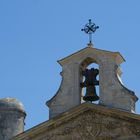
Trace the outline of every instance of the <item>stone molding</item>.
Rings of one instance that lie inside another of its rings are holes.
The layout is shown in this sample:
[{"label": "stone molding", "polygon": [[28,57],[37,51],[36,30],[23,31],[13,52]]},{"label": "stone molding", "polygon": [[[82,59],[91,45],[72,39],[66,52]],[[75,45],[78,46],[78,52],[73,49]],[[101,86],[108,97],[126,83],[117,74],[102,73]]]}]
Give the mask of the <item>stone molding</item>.
[{"label": "stone molding", "polygon": [[140,139],[140,116],[135,114],[124,111],[119,110],[117,109],[113,109],[99,105],[92,104],[88,103],[84,103],[62,114],[58,115],[58,116],[31,129],[26,131],[22,134],[13,138],[12,140],[67,140],[94,140],[92,139],[101,140],[121,140],[123,137],[123,140],[128,140],[128,138],[139,139]]}]

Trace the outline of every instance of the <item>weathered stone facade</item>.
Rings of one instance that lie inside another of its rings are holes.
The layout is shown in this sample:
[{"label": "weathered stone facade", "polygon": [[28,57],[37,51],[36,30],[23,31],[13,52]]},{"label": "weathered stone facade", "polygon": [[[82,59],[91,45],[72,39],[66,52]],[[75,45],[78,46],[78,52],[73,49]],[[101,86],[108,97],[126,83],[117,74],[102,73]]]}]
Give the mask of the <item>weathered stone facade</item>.
[{"label": "weathered stone facade", "polygon": [[46,122],[12,139],[13,140],[139,140],[140,138],[140,116],[127,112],[115,109],[112,109],[97,105],[88,103],[84,103],[84,104],[72,109],[69,111],[62,114],[57,117]]}]

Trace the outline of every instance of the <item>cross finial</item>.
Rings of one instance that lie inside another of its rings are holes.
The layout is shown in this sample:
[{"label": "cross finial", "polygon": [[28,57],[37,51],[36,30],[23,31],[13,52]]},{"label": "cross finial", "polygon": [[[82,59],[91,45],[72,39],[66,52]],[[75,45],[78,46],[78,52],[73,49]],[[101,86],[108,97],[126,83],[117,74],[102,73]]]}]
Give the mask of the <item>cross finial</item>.
[{"label": "cross finial", "polygon": [[89,19],[89,23],[87,23],[83,29],[80,30],[83,31],[88,34],[89,34],[89,45],[92,45],[92,35],[96,30],[97,29],[100,27],[95,25],[97,24],[91,22],[91,19]]}]

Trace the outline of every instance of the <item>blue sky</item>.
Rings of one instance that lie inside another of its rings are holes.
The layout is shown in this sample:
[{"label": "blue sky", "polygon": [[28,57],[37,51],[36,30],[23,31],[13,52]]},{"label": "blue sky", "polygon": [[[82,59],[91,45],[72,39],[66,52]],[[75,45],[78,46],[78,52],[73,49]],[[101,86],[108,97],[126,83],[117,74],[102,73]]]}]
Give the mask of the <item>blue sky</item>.
[{"label": "blue sky", "polygon": [[[90,17],[100,28],[93,36],[93,42],[95,47],[101,49],[113,51],[118,51],[125,57],[126,61],[122,66],[123,74],[122,78],[125,86],[134,91],[139,98],[140,96],[140,23],[140,0],[105,0],[107,1],[99,0],[22,0],[0,0],[0,98],[9,97],[14,97],[19,99],[24,105],[27,113],[26,124],[25,128],[28,129],[48,119],[48,109],[45,105],[45,102],[51,98],[56,92],[59,87],[61,79],[60,75],[61,69],[60,65],[56,61],[85,47],[88,42],[88,36],[80,31],[88,20]],[[138,100],[136,107],[137,113],[140,113],[140,103]]]}]

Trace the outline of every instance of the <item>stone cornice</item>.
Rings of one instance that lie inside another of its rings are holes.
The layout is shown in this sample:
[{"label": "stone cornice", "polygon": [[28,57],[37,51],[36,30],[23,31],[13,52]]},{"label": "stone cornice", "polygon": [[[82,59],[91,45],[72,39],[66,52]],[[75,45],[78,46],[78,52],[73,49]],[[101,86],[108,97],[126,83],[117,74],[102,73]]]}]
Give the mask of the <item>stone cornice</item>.
[{"label": "stone cornice", "polygon": [[72,58],[74,58],[74,56],[75,56],[86,51],[90,51],[88,52],[93,51],[97,51],[99,53],[105,53],[112,56],[113,57],[117,57],[117,58],[120,64],[121,63],[125,61],[124,57],[119,53],[121,52],[113,52],[99,49],[90,47],[85,47],[87,48],[84,48],[68,56],[64,58],[62,58],[62,59],[57,61],[60,65],[64,65],[62,64],[64,63]]},{"label": "stone cornice", "polygon": [[136,122],[140,122],[140,115],[135,114],[125,111],[113,108],[109,108],[104,106],[88,103],[84,103],[74,108],[51,119],[36,126],[28,130],[23,133],[18,135],[11,139],[14,140],[24,140],[29,139],[35,136],[35,135],[39,135],[39,134],[44,132],[46,133],[49,128],[54,128],[52,127],[58,126],[64,122],[66,122],[70,119],[81,114],[86,111],[92,111],[98,114],[101,114],[105,116],[111,116],[111,117],[123,120]]}]

